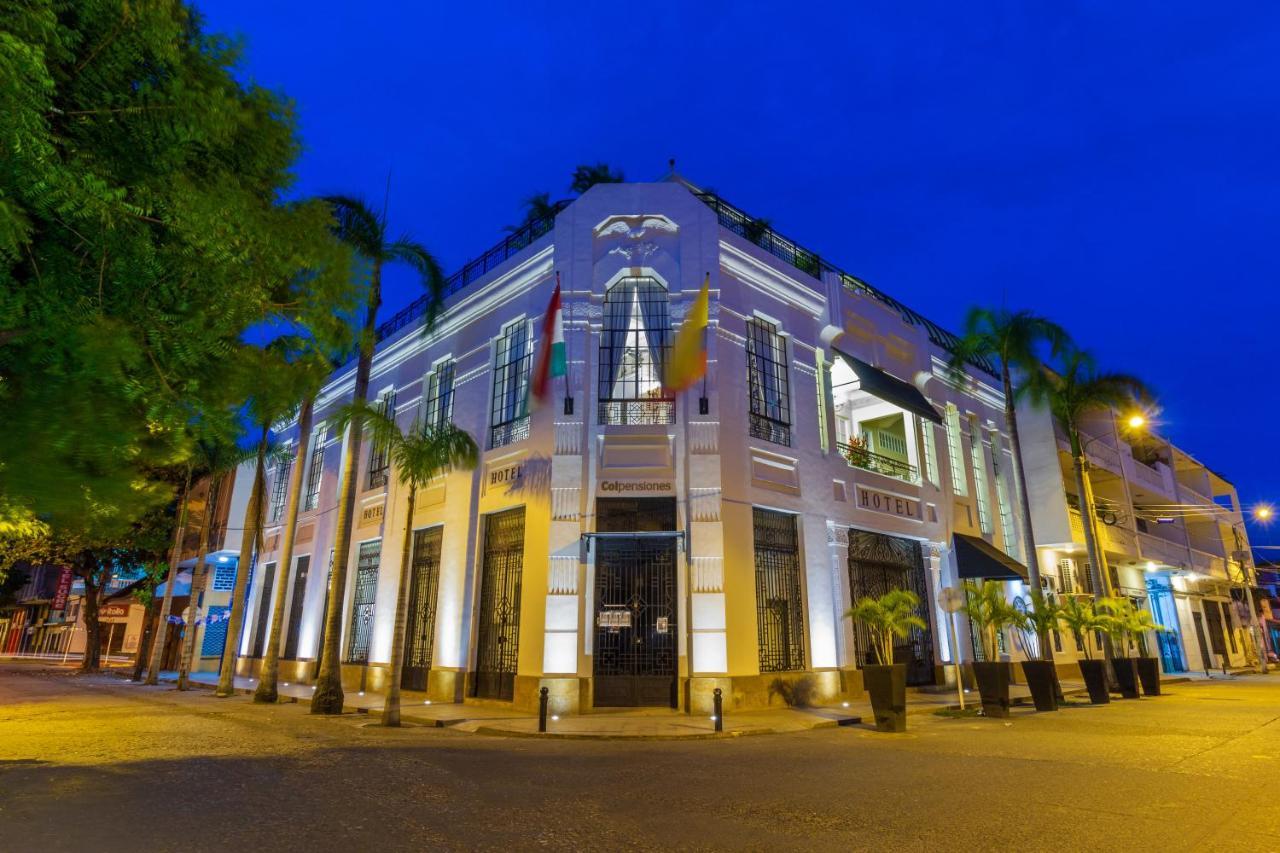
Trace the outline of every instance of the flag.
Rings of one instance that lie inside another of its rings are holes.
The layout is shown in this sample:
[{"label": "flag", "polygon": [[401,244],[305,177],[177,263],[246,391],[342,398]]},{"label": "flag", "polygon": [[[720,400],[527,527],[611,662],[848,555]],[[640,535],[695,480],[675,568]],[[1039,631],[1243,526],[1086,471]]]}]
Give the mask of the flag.
[{"label": "flag", "polygon": [[670,393],[677,393],[688,389],[706,374],[707,360],[704,332],[709,320],[709,276],[708,272],[701,289],[675,339],[663,380],[664,389]]},{"label": "flag", "polygon": [[550,393],[551,378],[566,375],[566,361],[560,284],[557,272],[557,283],[544,318],[542,333],[530,388],[530,393],[535,404],[545,402]]}]

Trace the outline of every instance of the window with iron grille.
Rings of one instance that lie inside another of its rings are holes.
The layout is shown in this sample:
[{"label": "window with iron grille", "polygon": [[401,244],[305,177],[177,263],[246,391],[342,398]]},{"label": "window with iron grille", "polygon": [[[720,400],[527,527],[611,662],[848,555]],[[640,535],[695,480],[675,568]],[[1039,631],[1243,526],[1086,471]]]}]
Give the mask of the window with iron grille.
[{"label": "window with iron grille", "polygon": [[606,292],[601,338],[598,395],[598,418],[601,425],[654,424],[674,424],[674,399],[663,389],[662,378],[669,355],[671,333],[667,290],[653,277],[628,277],[618,281]]},{"label": "window with iron grille", "polygon": [[454,363],[451,359],[437,364],[427,378],[423,412],[423,429],[428,431],[442,428],[450,423],[452,415],[454,388]]},{"label": "window with iron grille", "polygon": [[984,445],[976,420],[970,420],[970,447],[972,458],[975,494],[974,501],[977,507],[979,526],[982,532],[988,535],[991,531],[991,524],[985,460],[983,451]]},{"label": "window with iron grille", "polygon": [[923,418],[916,419],[920,427],[922,448],[923,448],[924,471],[926,479],[932,485],[939,486],[939,474],[936,457],[936,448],[933,430],[933,423]]},{"label": "window with iron grille", "polygon": [[966,496],[968,492],[968,486],[961,446],[961,428],[958,408],[953,404],[947,403],[945,420],[949,468],[953,493],[959,496]]},{"label": "window with iron grille", "polygon": [[275,467],[275,478],[273,484],[269,520],[274,523],[280,521],[283,515],[288,488],[289,475],[292,468],[290,460],[280,460]]},{"label": "window with iron grille", "polygon": [[499,447],[527,438],[529,434],[529,420],[526,401],[530,377],[530,361],[528,323],[522,320],[508,326],[496,342],[491,413],[490,447]]},{"label": "window with iron grille", "polygon": [[999,436],[994,430],[991,434],[992,440],[992,461],[996,485],[998,508],[1001,524],[1004,549],[1007,554],[1025,563],[1026,559],[1023,550],[1023,544],[1017,535],[1015,524],[1014,509],[1010,499],[1009,474],[1011,467],[1011,456],[1006,457],[999,448]]},{"label": "window with iron grille", "polygon": [[347,663],[364,663],[368,661],[371,632],[373,621],[380,553],[381,539],[360,543],[359,549],[354,593],[348,635]]},{"label": "window with iron grille", "polygon": [[766,321],[757,318],[747,321],[747,342],[746,347],[749,383],[750,421],[750,436],[786,446],[791,445],[789,383],[785,343],[776,326]]},{"label": "window with iron grille", "polygon": [[271,606],[277,563],[273,562],[264,566],[262,587],[259,594],[258,610],[252,649],[250,656],[256,658],[263,657],[267,636],[272,614]]},{"label": "window with iron grille", "polygon": [[323,474],[324,445],[326,438],[326,430],[322,427],[313,434],[309,463],[307,486],[302,508],[305,511],[317,509]]},{"label": "window with iron grille", "polygon": [[[368,480],[368,488],[378,488],[386,485],[390,463],[389,447],[385,441],[371,440]],[[382,394],[378,406],[379,413],[385,417],[395,419],[395,389],[389,389]]]},{"label": "window with iron grille", "polygon": [[801,670],[805,667],[803,615],[804,611],[801,585],[796,520],[792,515],[753,507],[754,544],[759,660],[759,668],[762,673]]}]

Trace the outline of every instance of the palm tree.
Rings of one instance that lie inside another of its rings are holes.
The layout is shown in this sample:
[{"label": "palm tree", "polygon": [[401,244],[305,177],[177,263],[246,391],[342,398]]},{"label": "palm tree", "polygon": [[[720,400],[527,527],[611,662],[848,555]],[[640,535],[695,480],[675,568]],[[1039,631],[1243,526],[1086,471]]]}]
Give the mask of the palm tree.
[{"label": "palm tree", "polygon": [[919,597],[909,590],[893,589],[878,598],[863,597],[845,613],[845,617],[855,622],[860,622],[868,629],[873,649],[881,666],[894,666],[894,637],[906,637],[911,630],[925,630],[927,625],[918,613]]},{"label": "palm tree", "polygon": [[606,163],[600,162],[593,165],[585,164],[580,164],[575,168],[570,186],[571,191],[580,194],[584,193],[593,186],[600,183],[621,183],[626,179],[621,171],[614,172]]},{"label": "palm tree", "polygon": [[[359,350],[353,400],[363,402],[367,397],[370,374],[376,340],[376,315],[381,303],[381,278],[385,263],[404,263],[416,272],[429,295],[427,328],[431,323],[443,300],[444,278],[435,259],[424,246],[405,237],[388,241],[385,215],[376,215],[362,200],[344,196],[328,197],[336,218],[335,232],[369,267],[369,282],[364,322],[359,337]],[[340,666],[340,638],[356,493],[355,477],[360,453],[363,417],[357,413],[348,427],[347,451],[343,462],[336,527],[334,561],[330,578],[328,610],[325,614],[324,642],[311,705],[311,713],[340,714],[343,706]]]},{"label": "palm tree", "polygon": [[519,224],[506,226],[505,230],[512,233],[520,231],[533,222],[554,217],[558,212],[560,205],[550,200],[550,194],[546,192],[540,192],[532,195],[524,201],[525,209],[525,216]]},{"label": "palm tree", "polygon": [[969,312],[964,323],[964,332],[951,360],[952,371],[963,372],[966,362],[977,359],[987,359],[998,363],[1003,386],[1006,418],[1009,430],[1015,480],[1021,506],[1021,531],[1032,591],[1041,590],[1040,573],[1032,523],[1030,500],[1024,473],[1016,409],[1017,401],[1029,395],[1035,403],[1043,403],[1042,385],[1034,381],[1014,384],[1014,374],[1036,378],[1044,373],[1043,353],[1047,348],[1052,356],[1060,353],[1070,339],[1064,329],[1051,321],[1027,311],[1012,312],[1004,308],[993,309],[974,307]]},{"label": "palm tree", "polygon": [[166,639],[170,609],[181,557],[182,543],[186,532],[188,504],[193,473],[193,465],[189,461],[186,467],[184,483],[178,497],[178,510],[164,594],[151,644],[151,658],[144,684],[153,685],[158,684],[158,677]]},{"label": "palm tree", "polygon": [[347,408],[345,419],[362,416],[372,435],[372,440],[387,448],[400,482],[408,487],[406,516],[389,672],[389,683],[382,716],[383,726],[400,726],[400,685],[403,667],[407,614],[408,590],[411,579],[412,535],[417,489],[423,484],[454,467],[475,468],[480,452],[476,443],[469,434],[450,423],[423,428],[416,420],[408,432],[401,433],[394,419],[368,410],[367,403]]},{"label": "palm tree", "polygon": [[1047,397],[1051,412],[1067,433],[1081,509],[1082,521],[1094,590],[1101,596],[1111,596],[1110,579],[1096,535],[1094,501],[1089,477],[1085,443],[1081,428],[1083,420],[1090,412],[1131,408],[1151,398],[1151,392],[1139,378],[1128,374],[1099,372],[1093,355],[1073,347],[1066,352],[1058,372],[1042,371],[1034,380]]},{"label": "palm tree", "polygon": [[200,529],[196,563],[192,573],[190,603],[178,668],[177,690],[188,690],[196,629],[199,619],[198,603],[203,595],[207,581],[206,559],[211,531],[213,502],[224,480],[253,455],[231,441],[214,438],[207,438],[196,441],[194,464],[203,472],[209,483]]}]

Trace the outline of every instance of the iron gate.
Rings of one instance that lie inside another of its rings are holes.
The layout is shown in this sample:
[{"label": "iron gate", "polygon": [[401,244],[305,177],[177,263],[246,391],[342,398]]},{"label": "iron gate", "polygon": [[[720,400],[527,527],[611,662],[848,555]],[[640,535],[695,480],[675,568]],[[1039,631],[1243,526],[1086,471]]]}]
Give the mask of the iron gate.
[{"label": "iron gate", "polygon": [[374,611],[380,554],[381,539],[360,543],[354,594],[349,631],[347,663],[367,663]]},{"label": "iron gate", "polygon": [[258,611],[251,657],[256,658],[263,658],[268,630],[272,615],[271,605],[274,582],[277,566],[276,562],[265,564],[262,587],[260,591]]},{"label": "iron gate", "polygon": [[414,532],[413,550],[401,688],[411,690],[425,690],[432,662],[442,533],[442,526]]},{"label": "iron gate", "polygon": [[283,658],[287,660],[297,660],[297,655],[301,620],[303,615],[306,596],[306,588],[309,571],[310,555],[305,555],[298,558],[296,562],[293,584],[293,589]]},{"label": "iron gate", "polygon": [[759,668],[762,673],[801,670],[805,667],[803,608],[795,515],[753,508],[754,549],[759,657]]},{"label": "iron gate", "polygon": [[[851,600],[854,604],[863,597],[876,598],[893,589],[904,589],[915,593],[919,598],[918,615],[929,625],[926,573],[920,542],[873,532],[850,529],[849,534],[848,564]],[[931,684],[935,682],[932,639],[927,629],[912,629],[905,638],[895,638],[894,662],[906,664],[907,683],[913,685]],[[856,659],[859,666],[876,662],[869,633],[865,627],[855,621],[853,628]]]},{"label": "iron gate", "polygon": [[472,693],[475,697],[505,700],[513,699],[518,659],[521,583],[523,561],[525,509],[520,507],[487,516],[485,527],[475,678]]},{"label": "iron gate", "polygon": [[[595,578],[595,643],[593,653],[593,694],[595,706],[655,706],[678,707],[678,611],[676,581],[676,538],[609,537],[596,540]],[[675,500],[667,498],[598,499],[597,503],[597,532],[611,533],[675,531]]]}]

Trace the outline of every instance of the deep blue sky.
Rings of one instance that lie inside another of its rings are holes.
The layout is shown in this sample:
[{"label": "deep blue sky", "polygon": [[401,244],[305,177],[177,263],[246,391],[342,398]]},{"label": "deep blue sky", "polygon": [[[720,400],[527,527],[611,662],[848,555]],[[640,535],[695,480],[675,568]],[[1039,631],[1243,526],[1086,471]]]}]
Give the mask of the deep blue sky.
[{"label": "deep blue sky", "polygon": [[[673,155],[680,171],[947,326],[957,327],[969,304],[1001,302],[1038,311],[1064,324],[1111,369],[1139,373],[1159,392],[1164,432],[1238,485],[1243,502],[1280,501],[1276,320],[1280,315],[1277,215],[1280,114],[1280,5],[1196,3],[860,3],[815,7],[733,3],[486,3],[201,0],[207,27],[246,40],[245,76],[296,100],[306,151],[298,167],[300,193],[355,192],[379,199],[391,169],[390,221],[426,243],[451,270],[499,239],[503,225],[520,220],[522,199],[541,189],[563,196],[574,164],[604,160],[638,180],[657,179]],[[409,281],[394,278],[384,311],[389,315],[414,296]],[[1280,528],[1253,531],[1254,542],[1280,543]]]}]

